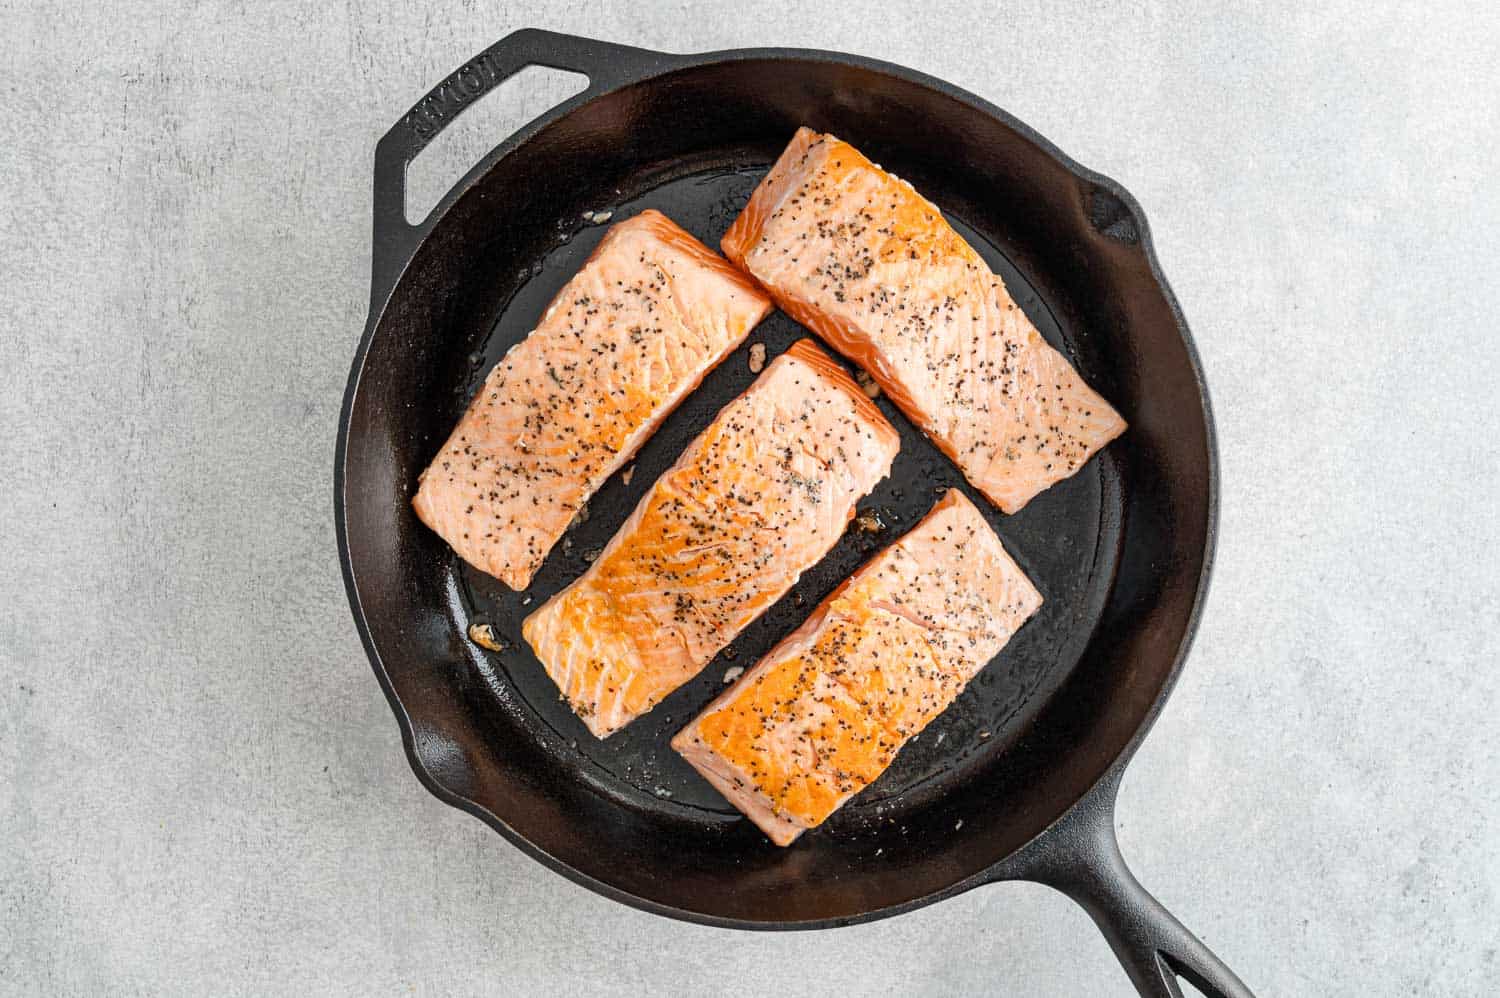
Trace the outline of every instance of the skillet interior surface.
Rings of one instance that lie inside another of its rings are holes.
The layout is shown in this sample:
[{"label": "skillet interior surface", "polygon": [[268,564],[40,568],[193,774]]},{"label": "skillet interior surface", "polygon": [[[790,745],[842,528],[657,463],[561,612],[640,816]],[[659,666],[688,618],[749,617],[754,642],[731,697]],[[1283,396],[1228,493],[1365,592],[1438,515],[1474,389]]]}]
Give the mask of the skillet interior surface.
[{"label": "skillet interior surface", "polygon": [[[604,95],[555,120],[481,174],[440,220],[403,276],[377,325],[352,399],[343,474],[348,560],[370,644],[406,719],[414,762],[444,798],[473,810],[554,865],[619,898],[685,917],[750,925],[828,923],[896,910],[957,888],[1037,835],[1110,768],[1149,716],[1171,675],[1191,622],[1211,519],[1211,456],[1201,383],[1169,298],[1153,274],[1136,215],[1109,190],[1076,175],[1028,137],[965,101],[871,67],[807,60],[745,58],[685,69]],[[831,554],[693,681],[607,742],[596,741],[571,714],[520,637],[520,620],[583,571],[654,480],[715,413],[749,384],[748,344],[762,341],[773,356],[806,332],[777,312],[710,376],[637,455],[630,483],[614,475],[523,594],[463,565],[409,510],[416,475],[440,445],[490,365],[522,337],[605,232],[583,213],[608,209],[616,220],[656,207],[713,247],[799,123],[834,132],[917,186],[989,261],[1036,325],[1133,424],[1102,456],[1013,516],[1000,515],[883,396],[878,403],[903,436],[894,472],[863,504],[887,525],[876,535],[850,530]],[[947,713],[908,746],[880,781],[790,850],[776,849],[714,793],[666,743],[720,688],[727,668],[750,665],[877,549],[910,528],[949,485],[965,488],[1046,598],[1045,606]],[[468,624],[489,623],[508,648],[489,653],[465,639]]]}]

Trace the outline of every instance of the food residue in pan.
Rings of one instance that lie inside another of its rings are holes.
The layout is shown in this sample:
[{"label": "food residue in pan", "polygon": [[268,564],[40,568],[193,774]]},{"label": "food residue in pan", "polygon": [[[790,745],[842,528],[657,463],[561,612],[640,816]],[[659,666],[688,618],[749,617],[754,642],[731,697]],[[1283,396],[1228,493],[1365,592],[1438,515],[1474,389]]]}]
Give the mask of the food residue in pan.
[{"label": "food residue in pan", "polygon": [[502,652],[506,650],[507,646],[495,633],[492,625],[485,623],[471,623],[468,629],[469,639],[475,644],[487,650],[494,652]]}]

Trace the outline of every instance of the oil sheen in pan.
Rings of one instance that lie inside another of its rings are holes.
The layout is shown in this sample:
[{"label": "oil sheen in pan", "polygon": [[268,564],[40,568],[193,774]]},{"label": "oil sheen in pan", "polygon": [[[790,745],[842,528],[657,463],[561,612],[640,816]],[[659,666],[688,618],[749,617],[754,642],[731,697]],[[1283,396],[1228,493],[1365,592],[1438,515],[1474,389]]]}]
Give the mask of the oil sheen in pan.
[{"label": "oil sheen in pan", "polygon": [[[463,635],[471,622],[489,623],[504,649],[496,653],[465,642],[470,661],[483,680],[476,694],[493,697],[507,711],[516,711],[559,763],[623,806],[666,803],[686,820],[715,823],[739,820],[737,813],[669,748],[669,739],[721,689],[726,671],[751,664],[804,619],[822,598],[877,550],[911,527],[950,485],[970,494],[1045,597],[1044,606],[950,709],[907,746],[883,777],[829,820],[824,834],[853,835],[873,822],[898,821],[904,809],[922,806],[935,776],[981,767],[1023,733],[1027,723],[1075,664],[1093,629],[1118,553],[1099,544],[1102,524],[1119,516],[1119,485],[1108,451],[1010,517],[998,512],[967,486],[959,472],[883,396],[876,402],[902,435],[902,448],[891,473],[859,507],[876,513],[885,528],[873,534],[851,528],[828,556],[701,673],[652,710],[603,743],[593,738],[571,712],[519,635],[523,617],[584,571],[650,486],[721,407],[750,385],[749,347],[759,341],[775,356],[807,331],[777,311],[765,321],[662,426],[636,457],[628,484],[619,472],[603,487],[551,555],[527,593],[517,593],[454,558],[455,633]],[[634,198],[596,207],[618,221],[648,207],[661,210],[713,248],[767,169],[722,165],[686,175],[642,178]],[[606,226],[581,217],[561,220],[553,250],[520,277],[519,287],[500,308],[484,347],[473,355],[465,401],[504,351],[527,334],[544,308],[602,238]],[[980,251],[1045,337],[1076,361],[1070,336],[1033,286],[994,243],[949,214],[956,229]]]}]

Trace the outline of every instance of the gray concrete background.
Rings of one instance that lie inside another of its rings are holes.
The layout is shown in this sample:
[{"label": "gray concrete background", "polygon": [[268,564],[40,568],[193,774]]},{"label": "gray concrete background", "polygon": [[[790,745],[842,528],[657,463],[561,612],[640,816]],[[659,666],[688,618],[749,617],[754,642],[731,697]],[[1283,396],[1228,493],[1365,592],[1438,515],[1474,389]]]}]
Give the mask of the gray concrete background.
[{"label": "gray concrete background", "polygon": [[[529,862],[479,823],[431,799],[412,776],[347,614],[331,533],[329,469],[338,403],[367,300],[371,144],[417,96],[470,55],[513,28],[545,25],[679,52],[766,43],[845,49],[912,65],[989,97],[1138,195],[1203,353],[1219,414],[1225,488],[1218,575],[1189,670],[1123,786],[1119,834],[1140,876],[1264,995],[1494,994],[1500,984],[1500,668],[1497,261],[1500,19],[1493,4],[1284,3],[1210,16],[1200,4],[930,3],[921,16],[854,4],[432,3],[183,6],[0,1],[0,918],[0,994],[416,994],[701,995],[747,985],[794,995],[1127,995],[1129,986],[1084,915],[1042,887],[995,886],[904,918],[830,933],[765,936],[678,925],[604,901]],[[451,152],[450,171],[498,133]]]}]

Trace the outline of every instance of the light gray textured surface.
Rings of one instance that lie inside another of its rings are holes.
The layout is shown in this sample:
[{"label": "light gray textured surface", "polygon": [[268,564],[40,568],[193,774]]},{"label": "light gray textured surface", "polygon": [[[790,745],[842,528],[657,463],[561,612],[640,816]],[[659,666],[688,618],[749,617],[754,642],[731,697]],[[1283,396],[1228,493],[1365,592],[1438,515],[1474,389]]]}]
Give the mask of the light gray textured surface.
[{"label": "light gray textured surface", "polygon": [[933,3],[922,17],[839,4],[498,4],[106,5],[0,0],[0,476],[0,994],[545,993],[564,995],[699,995],[746,981],[787,994],[1128,994],[1125,978],[1083,914],[1041,887],[995,886],[897,920],[819,934],[745,935],[672,923],[600,899],[527,860],[476,821],[431,799],[412,777],[347,613],[332,538],[329,468],[337,409],[367,297],[371,145],[418,95],[469,56],[516,26],[551,26],[676,51],[778,43],[850,50],[915,66],[990,98],[1137,194],[1201,348],[1215,394],[1224,468],[1222,537],[1215,585],[1189,670],[1126,780],[1119,814],[1124,851],[1144,881],[1263,995],[1493,994],[1500,982],[1500,625],[1497,276],[1500,19],[1493,4],[1446,2],[1401,14],[1362,3],[1286,3],[1212,17],[1195,4]]}]

